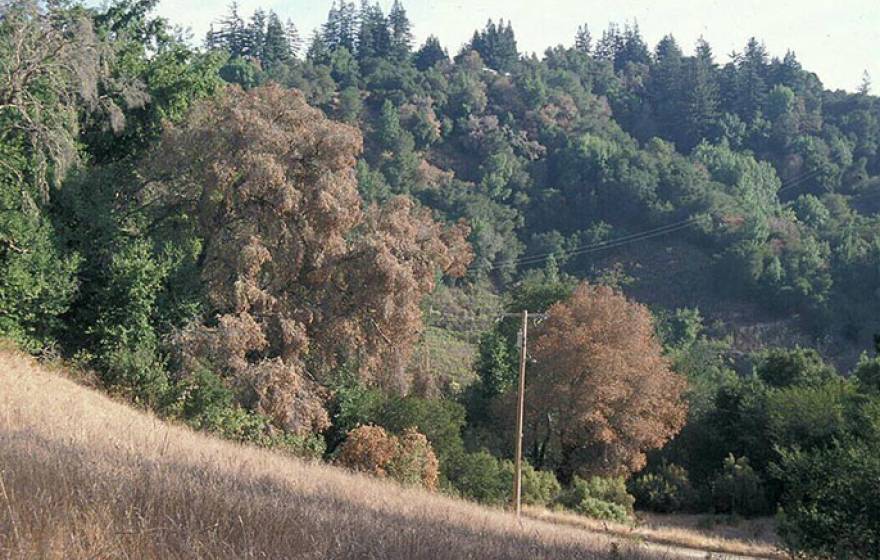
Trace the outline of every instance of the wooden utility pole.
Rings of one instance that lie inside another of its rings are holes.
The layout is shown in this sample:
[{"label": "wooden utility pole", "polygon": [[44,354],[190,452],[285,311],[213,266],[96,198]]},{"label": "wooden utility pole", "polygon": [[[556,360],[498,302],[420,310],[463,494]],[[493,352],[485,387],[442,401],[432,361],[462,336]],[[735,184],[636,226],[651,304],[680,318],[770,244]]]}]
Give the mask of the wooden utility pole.
[{"label": "wooden utility pole", "polygon": [[521,499],[522,449],[524,414],[524,401],[527,343],[528,311],[523,309],[522,316],[520,347],[519,376],[518,389],[515,452],[514,498],[514,502],[517,519],[521,519]]},{"label": "wooden utility pole", "polygon": [[513,503],[518,521],[521,517],[522,471],[522,448],[524,417],[524,400],[527,354],[527,336],[529,319],[545,319],[547,314],[534,313],[530,315],[526,309],[519,314],[509,313],[503,317],[521,317],[520,348],[519,375],[518,388],[517,411],[515,445],[515,466],[513,496]]}]

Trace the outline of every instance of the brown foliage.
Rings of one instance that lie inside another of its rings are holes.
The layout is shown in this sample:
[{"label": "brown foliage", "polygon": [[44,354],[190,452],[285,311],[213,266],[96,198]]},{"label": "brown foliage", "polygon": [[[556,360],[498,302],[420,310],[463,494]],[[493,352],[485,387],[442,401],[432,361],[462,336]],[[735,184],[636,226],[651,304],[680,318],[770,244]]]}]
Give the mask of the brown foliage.
[{"label": "brown foliage", "polygon": [[272,85],[244,92],[236,87],[197,106],[184,124],[167,130],[159,146],[141,166],[147,186],[142,196],[154,204],[157,223],[168,218],[189,220],[202,243],[201,272],[215,319],[188,326],[176,339],[185,368],[204,361],[225,374],[281,426],[301,434],[327,426],[321,383],[326,373],[344,359],[357,361],[363,380],[404,391],[408,384],[403,368],[422,327],[419,303],[434,287],[435,273],[462,274],[471,258],[466,226],[460,224],[447,228],[435,222],[427,211],[405,197],[394,198],[382,207],[362,208],[353,168],[363,143],[357,129],[328,120],[319,110],[309,107],[301,94]]},{"label": "brown foliage", "polygon": [[551,307],[546,321],[538,326],[529,348],[535,363],[529,374],[527,393],[528,423],[532,440],[545,443],[545,452],[558,455],[559,475],[565,480],[574,475],[619,475],[638,470],[645,464],[645,450],[659,447],[680,430],[685,421],[686,405],[683,398],[686,381],[672,371],[655,336],[651,317],[647,308],[604,286],[592,286],[585,283],[579,286],[570,298]]},{"label": "brown foliage", "polygon": [[349,433],[341,448],[336,460],[337,464],[355,471],[368,473],[380,477],[390,477],[403,483],[422,486],[430,490],[436,490],[439,476],[439,463],[426,437],[413,428],[407,429],[400,438],[386,432],[383,428],[376,426],[360,426]]}]

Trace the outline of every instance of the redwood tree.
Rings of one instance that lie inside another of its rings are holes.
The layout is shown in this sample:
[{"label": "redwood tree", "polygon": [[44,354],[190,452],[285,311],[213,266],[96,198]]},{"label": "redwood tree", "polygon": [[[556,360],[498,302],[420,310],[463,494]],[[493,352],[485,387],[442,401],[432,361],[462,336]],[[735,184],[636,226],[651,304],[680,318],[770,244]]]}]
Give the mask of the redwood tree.
[{"label": "redwood tree", "polygon": [[328,373],[344,361],[354,365],[366,382],[405,391],[404,366],[421,329],[420,300],[433,289],[437,273],[462,274],[471,258],[465,225],[442,226],[409,198],[394,198],[382,207],[362,208],[353,168],[363,145],[358,130],[332,121],[307,104],[299,92],[268,86],[245,91],[233,87],[221,95],[198,105],[183,125],[169,128],[158,146],[140,167],[146,185],[141,198],[154,209],[156,224],[172,224],[200,240],[199,268],[210,313],[181,331],[175,340],[185,372],[205,366],[227,378],[247,405],[273,418],[278,425],[299,433],[321,430],[329,423],[323,404]]},{"label": "redwood tree", "polygon": [[527,436],[539,463],[555,464],[560,479],[567,483],[573,475],[620,475],[636,471],[645,465],[645,450],[660,447],[681,429],[685,421],[686,405],[683,397],[686,381],[671,370],[654,332],[651,315],[646,307],[605,286],[593,286],[585,283],[578,286],[571,297],[550,307],[546,321],[537,326],[529,344],[530,366],[527,393]]}]

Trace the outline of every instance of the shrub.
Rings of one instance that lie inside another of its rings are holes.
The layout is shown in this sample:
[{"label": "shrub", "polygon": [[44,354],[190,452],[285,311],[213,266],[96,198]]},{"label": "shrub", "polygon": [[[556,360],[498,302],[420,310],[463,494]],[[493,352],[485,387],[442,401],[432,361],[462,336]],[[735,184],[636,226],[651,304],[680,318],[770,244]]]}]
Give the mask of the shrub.
[{"label": "shrub", "polygon": [[795,450],[781,452],[781,461],[774,469],[774,474],[782,480],[785,487],[779,519],[779,533],[785,543],[796,552],[808,553],[818,558],[853,559],[880,558],[880,484],[880,448],[867,442],[855,442],[826,449],[809,451]]},{"label": "shrub", "polygon": [[625,481],[623,477],[600,477],[596,476],[585,479],[575,476],[571,485],[560,493],[558,502],[565,507],[580,514],[599,519],[624,523],[629,521],[633,512],[635,498],[627,492]]},{"label": "shrub", "polygon": [[[514,462],[509,460],[500,460],[484,450],[473,453],[464,453],[457,457],[450,469],[450,483],[452,491],[462,497],[490,505],[508,505],[512,500],[515,466]],[[561,487],[553,472],[536,470],[529,462],[522,462],[522,503],[529,505],[543,506],[554,502],[559,494]]]},{"label": "shrub", "polygon": [[711,487],[714,505],[717,512],[750,516],[768,513],[768,506],[764,490],[763,480],[752,468],[747,457],[736,458],[731,454],[724,461],[723,469],[712,483]]},{"label": "shrub", "polygon": [[491,505],[502,505],[510,501],[512,479],[507,479],[502,473],[498,459],[486,451],[482,450],[474,453],[462,453],[450,462],[446,470],[446,475],[453,492],[464,498]]},{"label": "shrub", "polygon": [[323,456],[326,446],[324,439],[318,435],[300,436],[280,431],[271,427],[271,421],[266,417],[247,410],[234,403],[234,397],[232,393],[215,374],[205,369],[199,369],[191,376],[179,382],[173,391],[174,399],[165,405],[164,412],[169,415],[182,417],[186,423],[195,429],[216,433],[227,439],[259,446],[275,448],[302,458],[317,459]]},{"label": "shrub", "polygon": [[[521,498],[523,503],[529,505],[543,506],[552,503],[559,495],[561,487],[553,472],[537,470],[527,462],[522,463],[522,475]],[[515,462],[508,460],[499,461],[499,469],[506,486],[506,497],[508,502],[512,499],[515,468]]]},{"label": "shrub", "polygon": [[669,513],[694,508],[697,496],[692,486],[686,469],[676,464],[664,462],[656,471],[644,474],[634,479],[630,485],[630,489],[635,498],[636,505],[640,508],[658,512]]},{"label": "shrub", "polygon": [[426,436],[411,428],[404,431],[400,438],[397,452],[388,465],[388,470],[391,477],[405,484],[412,485],[420,485],[432,491],[437,489],[439,477],[439,463]]},{"label": "shrub", "polygon": [[407,429],[400,438],[388,433],[381,426],[359,426],[351,431],[345,441],[340,447],[335,463],[350,469],[380,477],[390,477],[404,484],[419,485],[432,490],[437,488],[439,475],[437,459],[426,437],[413,428]]}]

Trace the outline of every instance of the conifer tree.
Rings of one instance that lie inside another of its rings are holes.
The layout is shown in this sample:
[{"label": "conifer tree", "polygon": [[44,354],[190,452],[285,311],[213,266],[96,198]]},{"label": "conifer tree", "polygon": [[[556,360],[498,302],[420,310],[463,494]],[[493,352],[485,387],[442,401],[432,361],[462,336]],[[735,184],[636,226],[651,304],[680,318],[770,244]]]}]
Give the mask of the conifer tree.
[{"label": "conifer tree", "polygon": [[439,62],[449,60],[448,52],[442,47],[437,37],[430,35],[425,43],[415,54],[415,65],[421,71],[427,70]]},{"label": "conifer tree", "polygon": [[360,13],[360,26],[358,32],[357,58],[360,63],[370,58],[387,56],[391,48],[391,37],[388,27],[388,22],[378,4],[370,5],[368,0],[363,0]]},{"label": "conifer tree", "polygon": [[245,34],[245,41],[244,52],[249,55],[265,63],[264,50],[266,39],[266,23],[267,19],[265,11],[261,9],[257,9],[252,16]]},{"label": "conifer tree", "polygon": [[519,58],[514,32],[510,23],[505,24],[502,18],[497,25],[490,19],[482,32],[475,32],[469,47],[477,52],[489,68],[500,71],[510,71]]},{"label": "conifer tree", "polygon": [[655,62],[652,68],[648,88],[648,95],[656,116],[658,127],[665,137],[677,143],[681,143],[683,131],[682,120],[684,116],[682,81],[682,53],[673,36],[667,34],[657,45],[655,53]]},{"label": "conifer tree", "polygon": [[220,21],[220,29],[217,39],[218,46],[228,51],[231,57],[239,57],[246,54],[247,42],[247,30],[244,21],[240,16],[237,2],[232,2],[229,8],[229,12],[225,18]]},{"label": "conifer tree", "polygon": [[578,28],[575,38],[575,48],[580,52],[587,54],[591,53],[592,45],[592,38],[587,24],[581,24]]},{"label": "conifer tree", "polygon": [[270,11],[268,16],[262,48],[262,54],[261,59],[266,67],[270,67],[289,60],[293,55],[289,38],[288,33],[277,14],[274,12]]},{"label": "conifer tree", "polygon": [[717,70],[710,45],[701,37],[698,41],[696,48],[696,56],[689,61],[684,90],[686,95],[684,116],[685,120],[685,142],[680,148],[684,151],[688,151],[704,139],[709,137],[711,129],[717,121],[720,102],[718,84],[716,74]]},{"label": "conifer tree", "polygon": [[287,41],[290,48],[291,55],[295,57],[299,55],[302,47],[302,39],[296,26],[292,20],[288,19],[285,26],[285,32]]},{"label": "conifer tree", "polygon": [[388,22],[390,29],[392,54],[399,59],[404,59],[410,54],[413,37],[411,28],[411,24],[402,5],[399,0],[395,0],[389,13]]}]

